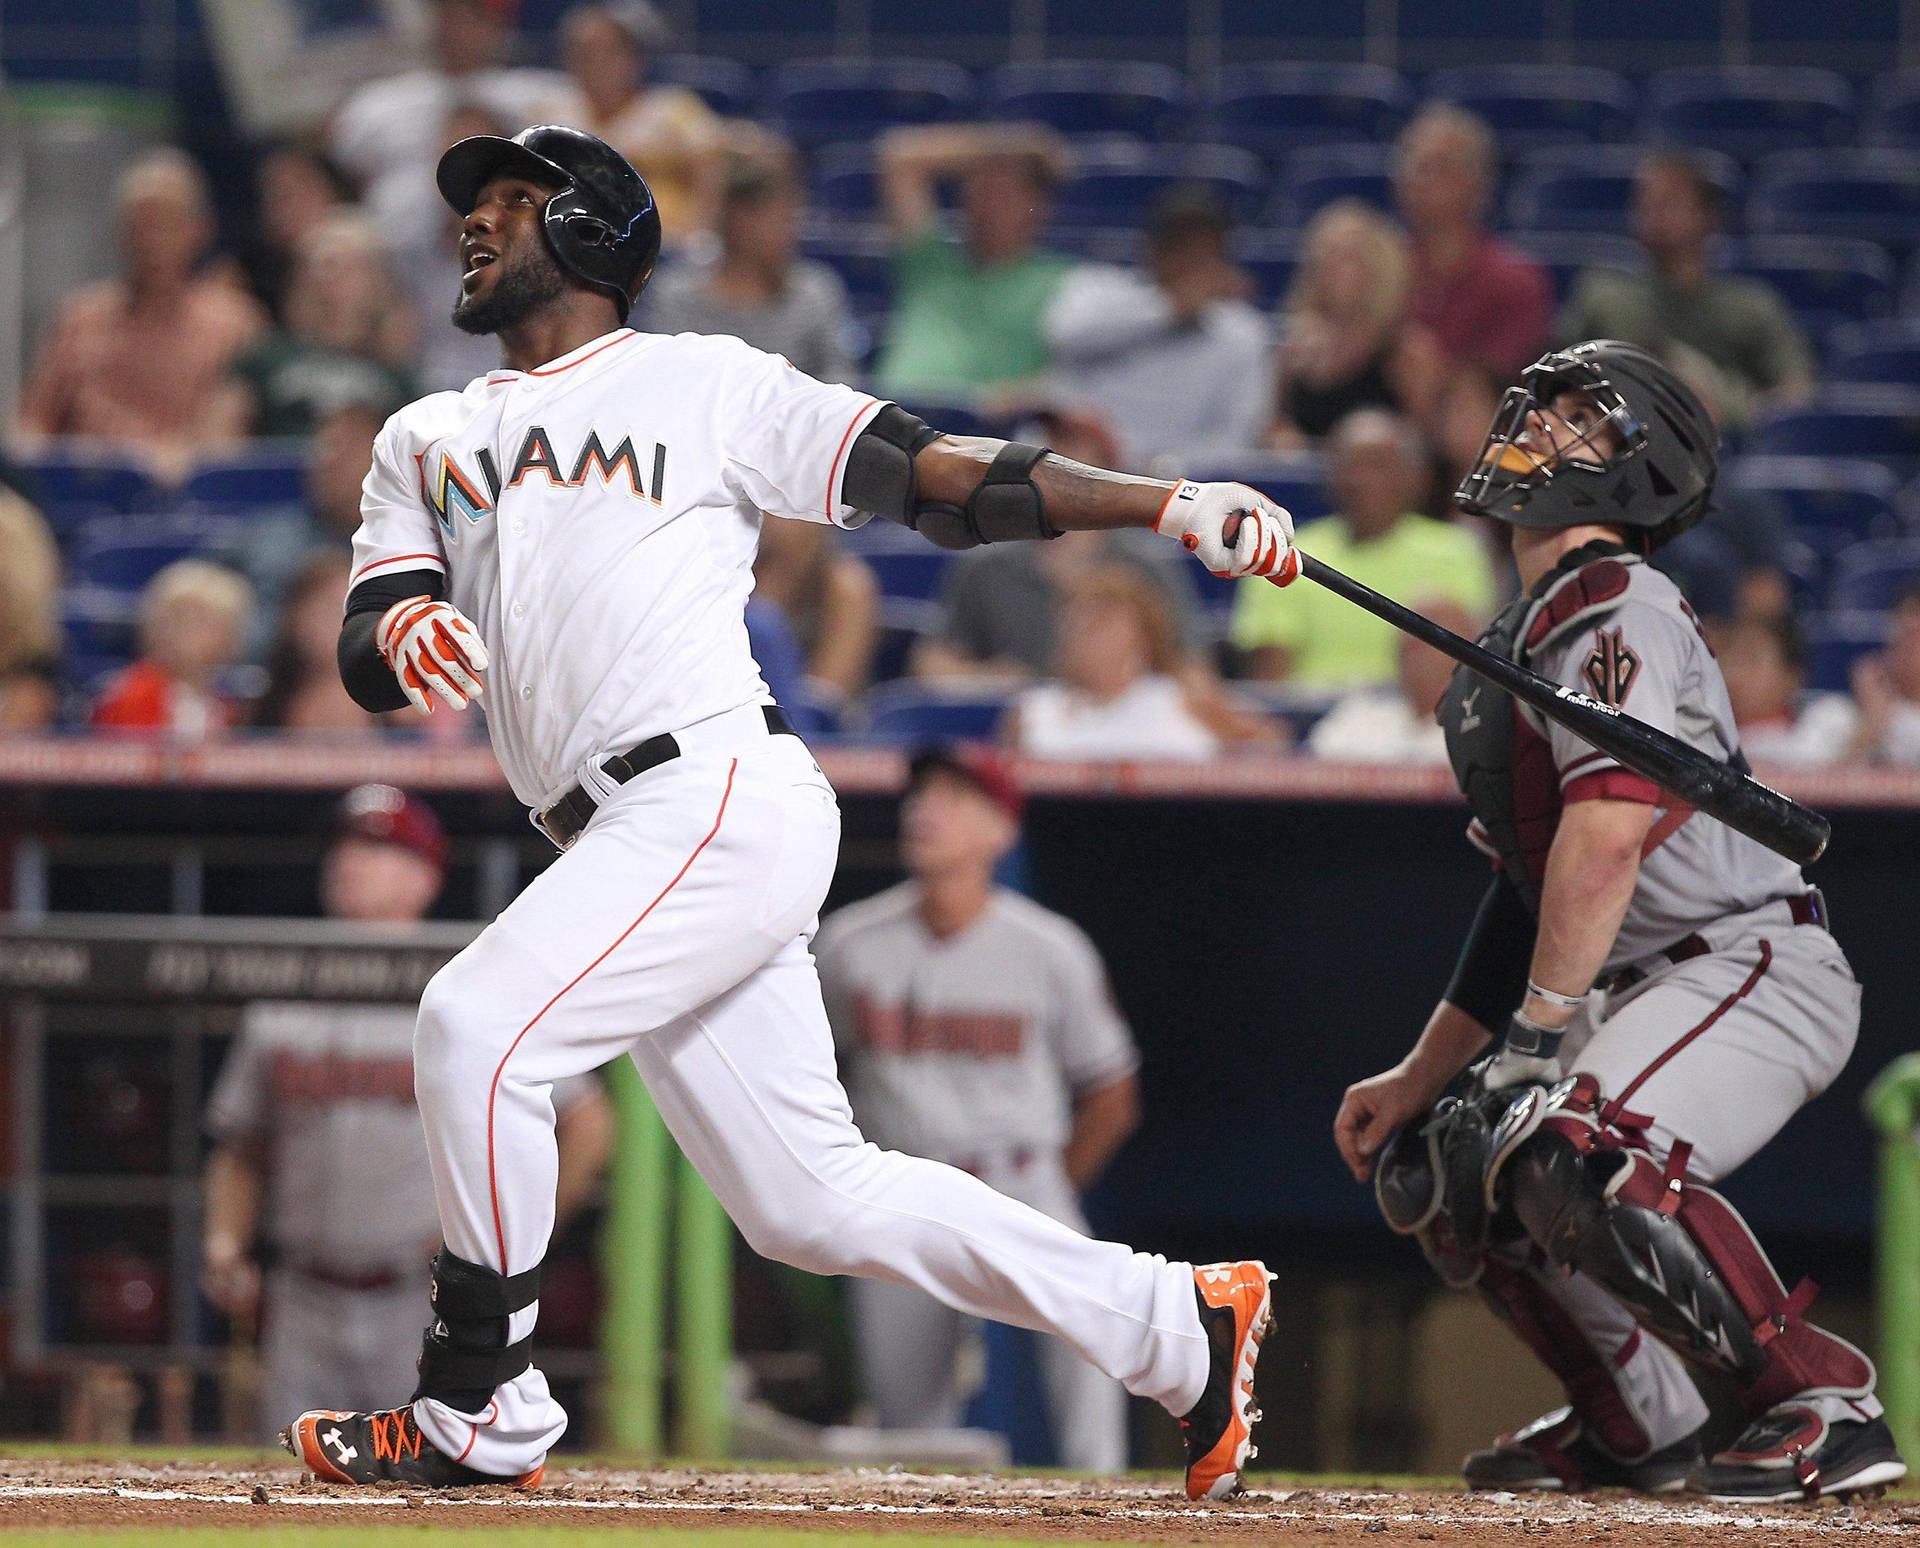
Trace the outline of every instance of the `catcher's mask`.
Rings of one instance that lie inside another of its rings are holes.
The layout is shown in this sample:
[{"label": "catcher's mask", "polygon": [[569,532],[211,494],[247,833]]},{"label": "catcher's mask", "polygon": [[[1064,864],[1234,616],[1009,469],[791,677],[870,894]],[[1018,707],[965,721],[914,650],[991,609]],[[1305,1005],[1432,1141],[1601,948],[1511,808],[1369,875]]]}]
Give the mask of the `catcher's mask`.
[{"label": "catcher's mask", "polygon": [[1456,491],[1456,502],[1467,511],[1531,529],[1596,523],[1629,529],[1647,552],[1689,528],[1705,514],[1717,470],[1718,435],[1705,408],[1678,376],[1643,349],[1600,339],[1550,353],[1526,368],[1520,385],[1506,391],[1476,462]]}]

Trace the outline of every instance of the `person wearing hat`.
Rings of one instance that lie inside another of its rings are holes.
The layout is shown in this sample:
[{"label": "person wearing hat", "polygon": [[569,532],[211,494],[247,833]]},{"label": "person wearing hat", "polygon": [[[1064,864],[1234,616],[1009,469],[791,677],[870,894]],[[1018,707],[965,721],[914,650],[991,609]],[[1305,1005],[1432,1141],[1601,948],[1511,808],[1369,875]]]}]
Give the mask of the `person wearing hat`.
[{"label": "person wearing hat", "polygon": [[[925,748],[912,759],[900,824],[907,881],[836,913],[823,924],[814,947],[840,1061],[857,1122],[868,1140],[881,1146],[946,1162],[1085,1234],[1089,1230],[1078,1199],[1138,1123],[1137,1052],[1094,945],[1073,922],[994,882],[995,869],[1018,841],[1023,800],[1003,763],[985,749]],[[970,1321],[917,1289],[875,1278],[852,1283],[857,1345],[867,1390],[883,1429],[958,1425],[966,1400],[958,1355]],[[1063,1466],[1117,1473],[1127,1466],[1125,1391],[1058,1340],[1046,1339],[1040,1355],[1048,1412]]]},{"label": "person wearing hat", "polygon": [[[205,1125],[214,1141],[203,1182],[203,1287],[208,1300],[242,1329],[262,1325],[259,1423],[269,1437],[284,1414],[328,1400],[383,1405],[406,1399],[438,1221],[424,1132],[414,1099],[411,1054],[415,1010],[408,1004],[264,1002],[249,1004],[208,1105]],[[388,785],[364,785],[342,802],[321,871],[321,906],[327,917],[398,931],[422,920],[441,890],[446,840],[427,804]],[[614,1118],[594,1076],[555,1083],[560,1148],[559,1209],[563,1220],[586,1200],[610,1152]]]}]

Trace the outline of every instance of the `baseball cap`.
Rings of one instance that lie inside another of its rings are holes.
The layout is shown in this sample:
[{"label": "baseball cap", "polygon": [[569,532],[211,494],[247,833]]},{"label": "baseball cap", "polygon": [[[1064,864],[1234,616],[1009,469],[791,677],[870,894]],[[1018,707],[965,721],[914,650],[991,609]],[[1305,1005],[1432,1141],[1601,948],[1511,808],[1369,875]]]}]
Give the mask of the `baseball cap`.
[{"label": "baseball cap", "polygon": [[1023,816],[1025,798],[1005,758],[992,748],[958,743],[924,744],[909,757],[907,787],[910,792],[935,773],[947,773],[969,783],[1017,822]]},{"label": "baseball cap", "polygon": [[422,801],[388,784],[368,783],[349,791],[338,809],[335,835],[399,846],[440,869],[445,864],[445,841],[442,827],[431,809]]}]

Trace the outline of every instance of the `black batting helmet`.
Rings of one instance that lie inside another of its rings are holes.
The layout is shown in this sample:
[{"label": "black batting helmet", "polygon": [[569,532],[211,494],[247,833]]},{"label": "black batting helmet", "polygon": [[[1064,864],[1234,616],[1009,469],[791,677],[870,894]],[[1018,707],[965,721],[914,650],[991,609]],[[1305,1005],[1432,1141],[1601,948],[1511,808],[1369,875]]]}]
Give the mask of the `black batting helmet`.
[{"label": "black batting helmet", "polygon": [[[1456,491],[1456,502],[1470,512],[1528,528],[1556,528],[1595,522],[1638,530],[1648,552],[1688,529],[1705,514],[1717,473],[1718,432],[1702,403],[1670,368],[1643,349],[1620,341],[1594,340],[1549,353],[1525,369],[1521,385],[1507,390],[1477,462]],[[1544,452],[1529,419],[1569,391],[1587,395],[1598,412],[1568,447]]]},{"label": "black batting helmet", "polygon": [[622,323],[651,274],[661,246],[661,223],[651,190],[636,170],[607,143],[579,129],[539,124],[509,138],[476,135],[459,141],[447,150],[438,164],[435,181],[448,204],[462,217],[471,212],[485,183],[501,175],[520,176],[555,191],[544,206],[541,229],[558,263],[568,273],[606,293],[615,301]]}]

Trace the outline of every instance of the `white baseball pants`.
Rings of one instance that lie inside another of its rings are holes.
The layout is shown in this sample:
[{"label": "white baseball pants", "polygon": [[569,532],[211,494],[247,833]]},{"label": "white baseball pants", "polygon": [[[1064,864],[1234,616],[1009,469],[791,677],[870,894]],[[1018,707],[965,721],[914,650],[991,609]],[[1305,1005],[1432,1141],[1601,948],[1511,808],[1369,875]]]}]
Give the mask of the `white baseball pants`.
[{"label": "white baseball pants", "polygon": [[[861,1140],[840,1082],[808,942],[837,860],[840,822],[833,792],[799,738],[767,735],[757,707],[678,733],[684,755],[613,789],[578,840],[429,985],[420,1003],[414,1070],[445,1241],[459,1257],[511,1274],[542,1261],[553,1225],[556,1169],[552,1083],[630,1054],[672,1134],[756,1251],[814,1272],[879,1277],[914,1286],[967,1313],[1052,1333],[1131,1390],[1182,1413],[1199,1400],[1209,1365],[1189,1266],[1087,1238],[953,1168],[879,1149]],[[509,1476],[535,1467],[565,1428],[565,1416],[536,1367],[498,1388],[483,1413],[467,1416],[429,1398],[415,1404],[416,1419],[432,1444],[478,1471]],[[534,1306],[510,1319],[509,1339],[523,1337],[538,1317]]]},{"label": "white baseball pants", "polygon": [[[868,1278],[852,1286],[856,1342],[866,1392],[875,1405],[882,1428],[945,1428],[960,1425],[970,1393],[963,1389],[960,1370],[961,1348],[976,1332],[972,1319],[910,1286]],[[1049,1338],[1040,1343],[1037,1357],[1061,1465],[1081,1471],[1107,1474],[1126,1470],[1128,1457],[1125,1390],[1065,1343]],[[983,1164],[979,1175],[992,1186],[1084,1235],[1089,1230],[1073,1190],[1056,1157],[1045,1157],[1020,1167],[1003,1158]]]}]

